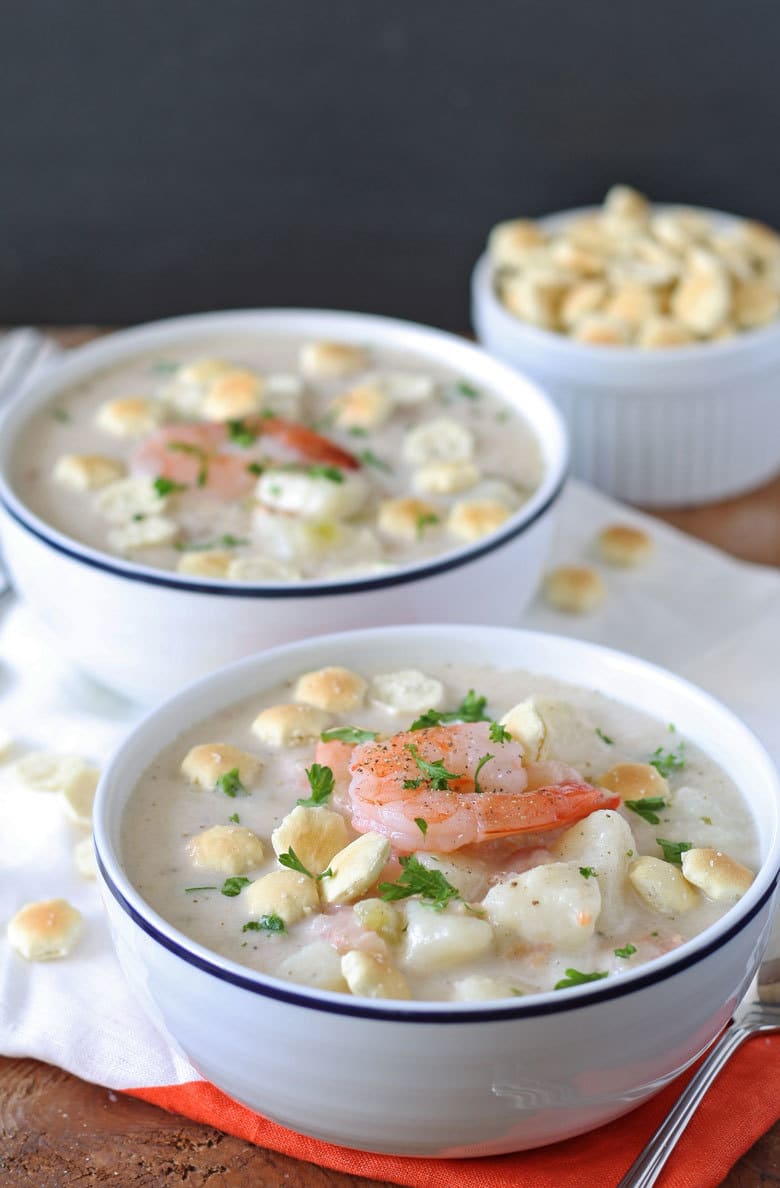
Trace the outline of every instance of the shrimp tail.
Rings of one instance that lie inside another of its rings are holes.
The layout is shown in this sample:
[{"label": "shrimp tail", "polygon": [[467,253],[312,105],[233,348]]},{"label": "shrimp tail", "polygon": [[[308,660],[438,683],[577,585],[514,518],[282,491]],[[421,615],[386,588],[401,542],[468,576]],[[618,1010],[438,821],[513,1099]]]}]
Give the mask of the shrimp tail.
[{"label": "shrimp tail", "polygon": [[251,431],[259,436],[265,434],[273,437],[285,446],[311,461],[347,469],[359,469],[360,463],[353,455],[322,435],[299,423],[273,417],[251,416],[243,421]]}]

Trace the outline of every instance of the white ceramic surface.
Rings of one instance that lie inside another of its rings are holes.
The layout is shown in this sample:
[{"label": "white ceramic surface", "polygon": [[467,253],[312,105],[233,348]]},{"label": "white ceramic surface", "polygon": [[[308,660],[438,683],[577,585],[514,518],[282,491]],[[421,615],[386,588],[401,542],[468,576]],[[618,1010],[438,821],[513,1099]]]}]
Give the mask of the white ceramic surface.
[{"label": "white ceramic surface", "polygon": [[[15,584],[70,658],[104,683],[139,701],[153,701],[221,665],[266,647],[316,633],[391,622],[448,621],[515,623],[532,595],[540,575],[567,466],[566,436],[557,412],[537,386],[462,339],[415,324],[367,315],[309,311],[271,310],[190,316],[123,331],[77,350],[14,401],[0,423],[0,529],[4,554]],[[29,417],[65,387],[137,355],[217,335],[238,336],[251,333],[369,341],[444,363],[521,411],[538,437],[546,468],[543,482],[528,502],[492,537],[382,576],[282,585],[239,585],[154,570],[134,561],[102,554],[59,533],[28,510],[7,477],[15,443]]]},{"label": "white ceramic surface", "polygon": [[[619,498],[652,506],[671,506],[730,497],[763,483],[780,469],[780,322],[721,341],[654,350],[631,347],[595,347],[525,323],[510,314],[494,292],[491,264],[485,254],[477,263],[472,280],[472,320],[479,340],[492,354],[538,380],[557,405],[569,428],[573,472]],[[544,228],[557,229],[573,218],[599,208],[563,212],[538,220]],[[714,211],[705,212],[726,226],[734,217]]]},{"label": "white ceramic surface", "polygon": [[[467,625],[386,628],[300,642],[247,660],[204,679],[147,716],[116,753],[101,780],[93,815],[102,891],[116,948],[130,983],[152,1017],[201,1073],[231,1096],[279,1122],[319,1138],[357,1148],[411,1155],[452,1156],[492,1154],[544,1145],[600,1125],[640,1104],[696,1059],[722,1027],[752,979],[768,936],[780,862],[780,786],[772,763],[750,732],[717,702],[684,681],[642,661],[586,643],[535,633]],[[761,838],[762,866],[751,889],[718,923],[678,949],[634,971],[591,986],[481,1004],[378,1001],[319,992],[262,975],[215,955],[183,936],[148,907],[124,874],[119,849],[120,824],[131,789],[155,754],[192,722],[304,670],[337,661],[353,667],[398,665],[407,657],[423,668],[460,654],[500,668],[522,667],[594,687],[637,708],[675,722],[680,733],[710,753],[742,788]]]}]

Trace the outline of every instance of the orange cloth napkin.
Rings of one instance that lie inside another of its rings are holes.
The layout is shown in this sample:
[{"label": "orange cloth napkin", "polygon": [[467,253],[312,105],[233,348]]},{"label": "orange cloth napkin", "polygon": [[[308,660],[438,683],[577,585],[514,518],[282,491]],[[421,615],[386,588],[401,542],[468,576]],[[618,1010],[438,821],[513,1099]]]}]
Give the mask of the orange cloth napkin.
[{"label": "orange cloth napkin", "polygon": [[[236,1103],[207,1082],[129,1090],[132,1095],[267,1148],[335,1170],[415,1188],[588,1188],[614,1188],[671,1108],[698,1064],[645,1104],[609,1125],[565,1142],[523,1153],[476,1159],[419,1159],[354,1151],[297,1134]],[[705,1097],[658,1180],[659,1188],[717,1188],[733,1164],[780,1118],[780,1036],[754,1036],[737,1051]]]}]

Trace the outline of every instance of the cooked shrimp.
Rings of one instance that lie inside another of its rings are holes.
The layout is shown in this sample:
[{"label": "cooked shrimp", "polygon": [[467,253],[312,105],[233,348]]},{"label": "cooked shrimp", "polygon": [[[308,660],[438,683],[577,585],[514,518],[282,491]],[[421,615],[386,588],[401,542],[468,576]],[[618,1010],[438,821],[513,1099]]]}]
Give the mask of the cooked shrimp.
[{"label": "cooked shrimp", "polygon": [[331,807],[346,814],[349,812],[350,804],[348,792],[350,780],[350,763],[354,749],[354,744],[344,742],[340,740],[320,741],[316,745],[314,761],[320,765],[329,767],[333,773],[335,785],[331,798]]},{"label": "cooked shrimp", "polygon": [[[617,807],[620,798],[585,783],[574,769],[563,765],[534,764],[525,769],[522,765],[523,748],[517,742],[492,743],[487,722],[477,722],[402,732],[385,741],[364,743],[355,748],[351,765],[350,795],[353,827],[359,832],[378,831],[390,839],[397,852],[407,853],[417,850],[452,852],[466,845],[519,834],[543,832],[570,824],[601,808]],[[536,785],[546,768],[549,774],[564,776],[560,781]],[[529,787],[529,772],[536,786]]]},{"label": "cooked shrimp", "polygon": [[251,491],[257,480],[248,467],[253,459],[249,452],[236,453],[220,452],[228,439],[225,426],[215,423],[197,422],[166,425],[156,430],[142,441],[132,456],[131,468],[134,472],[163,477],[188,487],[201,488],[225,500],[239,498]]},{"label": "cooked shrimp", "polygon": [[293,462],[314,462],[352,469],[360,465],[350,453],[303,425],[276,418],[252,416],[242,419],[241,426],[256,439],[253,445],[231,448],[229,427],[221,423],[205,422],[170,424],[156,430],[142,441],[132,456],[131,468],[134,472],[167,478],[190,487],[199,487],[222,499],[230,500],[240,498],[252,490],[256,482],[256,473],[250,467],[264,459],[264,438],[270,438],[280,446],[284,457]]},{"label": "cooked shrimp", "polygon": [[389,950],[385,941],[375,932],[362,926],[353,911],[351,904],[334,908],[312,916],[298,935],[309,935],[313,938],[326,940],[342,954],[352,949],[358,949],[386,959],[389,955]]},{"label": "cooked shrimp", "polygon": [[354,456],[327,438],[299,423],[272,417],[250,416],[242,422],[250,431],[260,437],[267,436],[272,437],[296,455],[299,459],[349,469],[359,469],[360,463]]}]

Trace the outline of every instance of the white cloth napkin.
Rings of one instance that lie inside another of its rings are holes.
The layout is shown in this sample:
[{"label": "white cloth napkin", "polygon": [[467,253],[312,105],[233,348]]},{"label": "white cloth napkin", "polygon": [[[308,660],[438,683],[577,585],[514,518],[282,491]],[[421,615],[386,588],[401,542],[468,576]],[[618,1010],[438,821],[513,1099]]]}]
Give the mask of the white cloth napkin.
[{"label": "white cloth napkin", "polygon": [[[170,1085],[198,1079],[197,1075],[146,1019],[127,988],[113,952],[95,885],[80,878],[73,867],[72,848],[82,834],[66,820],[56,795],[26,790],[13,779],[13,758],[0,771],[0,1054],[37,1057],[111,1088]],[[739,562],[572,481],[562,500],[553,562],[591,561],[590,544],[599,527],[616,520],[637,523],[650,531],[656,542],[655,557],[644,569],[624,572],[603,568],[610,594],[604,606],[589,616],[566,616],[536,602],[523,619],[523,625],[589,639],[642,655],[701,684],[742,715],[780,762],[780,725],[777,714],[780,661],[780,573]],[[95,685],[67,664],[25,607],[7,598],[0,606],[0,724],[19,740],[15,750],[43,749],[80,754],[100,764],[142,711]],[[26,901],[61,896],[68,899],[85,915],[85,936],[66,960],[29,964],[12,951],[5,938],[5,923]]]}]

